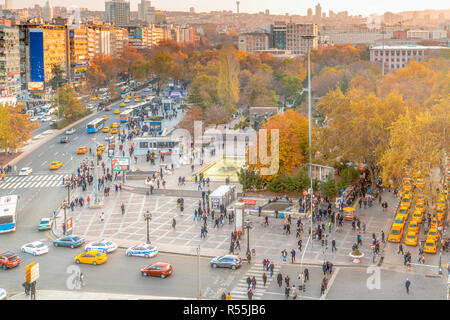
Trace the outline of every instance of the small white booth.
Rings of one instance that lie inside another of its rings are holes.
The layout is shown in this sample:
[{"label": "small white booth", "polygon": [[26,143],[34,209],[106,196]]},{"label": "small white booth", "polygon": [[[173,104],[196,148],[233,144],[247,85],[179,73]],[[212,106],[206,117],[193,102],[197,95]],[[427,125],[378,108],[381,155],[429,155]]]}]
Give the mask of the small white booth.
[{"label": "small white booth", "polygon": [[216,210],[220,209],[220,206],[223,205],[226,207],[232,203],[236,198],[236,187],[233,185],[222,185],[212,192],[209,197],[209,201],[210,209],[212,210]]}]

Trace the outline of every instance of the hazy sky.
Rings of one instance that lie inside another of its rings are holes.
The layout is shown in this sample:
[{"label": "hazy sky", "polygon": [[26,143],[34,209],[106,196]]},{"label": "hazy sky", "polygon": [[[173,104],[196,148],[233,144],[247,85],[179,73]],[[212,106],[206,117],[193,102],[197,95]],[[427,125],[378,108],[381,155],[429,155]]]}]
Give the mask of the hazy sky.
[{"label": "hazy sky", "polygon": [[[336,0],[318,1],[310,0],[240,0],[240,11],[252,13],[262,11],[269,9],[271,13],[278,14],[285,14],[285,13],[306,15],[307,8],[314,8],[317,3],[321,3],[322,11],[328,14],[328,10],[333,10],[334,12],[347,10],[351,14],[361,14],[366,16],[372,13],[376,13],[380,14],[386,11],[397,12],[404,11],[430,9],[449,9],[450,6],[447,1],[441,0]],[[197,12],[208,12],[212,10],[231,10],[236,11],[236,0],[155,0],[150,3],[159,9],[173,11],[188,11],[190,7],[194,7]],[[52,6],[66,6],[75,4],[81,7],[86,7],[95,10],[104,10],[104,0],[51,0]],[[44,5],[47,0],[13,0],[13,7],[17,8],[30,7],[36,4]],[[139,0],[130,0],[131,4],[131,10],[136,11]],[[0,0],[1,4],[5,0]]]}]

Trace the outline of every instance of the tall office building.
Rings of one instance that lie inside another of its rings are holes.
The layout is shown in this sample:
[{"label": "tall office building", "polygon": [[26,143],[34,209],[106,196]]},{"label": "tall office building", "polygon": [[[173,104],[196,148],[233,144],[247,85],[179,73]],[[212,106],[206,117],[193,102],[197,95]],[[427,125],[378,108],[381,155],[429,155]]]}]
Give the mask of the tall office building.
[{"label": "tall office building", "polygon": [[286,49],[291,51],[293,55],[294,54],[303,54],[307,53],[308,46],[312,49],[316,49],[318,46],[318,24],[304,24],[288,23],[286,27]]},{"label": "tall office building", "polygon": [[151,2],[146,0],[141,0],[141,2],[142,3],[138,4],[138,16],[139,20],[145,21],[146,15],[146,13],[150,10],[151,4]]},{"label": "tall office building", "polygon": [[6,10],[12,10],[13,8],[13,1],[11,0],[5,0],[5,5],[3,9]]},{"label": "tall office building", "polygon": [[322,8],[319,2],[315,7],[315,16],[318,20],[319,19],[322,17]]},{"label": "tall office building", "polygon": [[50,0],[47,0],[43,8],[43,18],[44,22],[51,22],[53,18],[53,8],[51,5]]},{"label": "tall office building", "polygon": [[105,19],[106,23],[112,23],[119,26],[122,25],[128,25],[130,22],[130,2],[123,0],[113,0],[105,2]]}]

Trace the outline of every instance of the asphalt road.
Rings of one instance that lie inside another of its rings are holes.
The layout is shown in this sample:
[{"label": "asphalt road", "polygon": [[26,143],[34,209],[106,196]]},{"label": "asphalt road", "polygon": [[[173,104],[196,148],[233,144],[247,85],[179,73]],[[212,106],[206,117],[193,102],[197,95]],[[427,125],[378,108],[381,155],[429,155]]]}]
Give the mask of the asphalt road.
[{"label": "asphalt road", "polygon": [[[43,187],[22,187],[19,185],[14,188],[9,188],[7,180],[0,182],[0,196],[12,194],[16,194],[20,196],[18,207],[17,230],[13,232],[0,234],[0,253],[33,241],[38,240],[43,236],[37,233],[37,226],[41,218],[46,217],[53,217],[53,212],[65,198],[67,194],[67,190],[62,186],[62,176],[75,173],[78,167],[83,160],[89,157],[89,154],[81,155],[76,154],[77,149],[81,146],[86,146],[95,149],[95,144],[92,139],[96,136],[97,142],[106,144],[104,138],[106,134],[102,133],[92,134],[86,134],[86,124],[97,117],[109,116],[106,125],[110,125],[113,122],[118,122],[118,116],[113,113],[115,109],[119,109],[120,100],[119,102],[112,104],[112,111],[102,111],[92,116],[75,126],[76,132],[69,136],[70,141],[66,144],[61,144],[60,139],[65,133],[55,136],[47,143],[32,152],[19,161],[16,165],[18,171],[23,167],[30,167],[34,170],[28,179],[45,180],[53,180],[52,187],[48,187],[49,183],[42,183]],[[49,166],[52,161],[62,161],[62,167],[57,170],[50,170]],[[16,177],[14,173],[7,176],[11,178]],[[103,155],[103,161],[105,161],[106,152]],[[56,178],[61,184],[56,185]],[[55,179],[54,175],[58,175]]]}]

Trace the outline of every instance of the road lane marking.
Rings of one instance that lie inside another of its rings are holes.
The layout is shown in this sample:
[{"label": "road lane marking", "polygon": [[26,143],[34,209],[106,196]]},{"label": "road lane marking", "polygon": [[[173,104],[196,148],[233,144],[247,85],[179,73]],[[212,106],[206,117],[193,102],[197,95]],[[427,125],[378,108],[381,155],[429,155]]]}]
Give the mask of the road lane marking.
[{"label": "road lane marking", "polygon": [[38,182],[36,181],[37,182],[32,182],[32,185],[31,183],[30,188],[34,188],[34,185]]},{"label": "road lane marking", "polygon": [[37,185],[34,187],[39,187],[42,183],[44,181],[38,181]]},{"label": "road lane marking", "polygon": [[54,154],[55,156],[58,155],[59,152],[55,152]]},{"label": "road lane marking", "polygon": [[38,156],[39,157],[41,157],[44,153],[45,152],[41,152]]},{"label": "road lane marking", "polygon": [[42,166],[44,166],[47,162],[48,161],[44,161],[41,165]]}]

